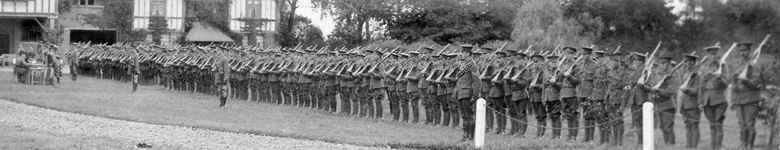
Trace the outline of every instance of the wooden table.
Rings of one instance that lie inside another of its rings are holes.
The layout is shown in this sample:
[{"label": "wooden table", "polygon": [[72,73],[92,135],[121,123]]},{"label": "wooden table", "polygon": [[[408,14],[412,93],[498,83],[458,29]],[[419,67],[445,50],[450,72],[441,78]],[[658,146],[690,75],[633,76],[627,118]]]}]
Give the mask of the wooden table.
[{"label": "wooden table", "polygon": [[34,64],[30,66],[26,74],[26,79],[27,83],[25,84],[34,85],[47,85],[45,84],[52,81],[50,80],[53,76],[53,72],[50,67],[48,67],[42,64]]}]

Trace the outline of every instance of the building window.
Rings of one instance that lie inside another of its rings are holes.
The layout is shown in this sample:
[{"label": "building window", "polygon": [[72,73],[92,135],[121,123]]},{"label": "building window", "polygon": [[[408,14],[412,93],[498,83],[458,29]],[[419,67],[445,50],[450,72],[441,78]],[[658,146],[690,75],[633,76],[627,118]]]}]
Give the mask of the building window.
[{"label": "building window", "polygon": [[162,16],[166,16],[166,10],[165,6],[166,4],[166,0],[151,0],[150,3],[150,11],[151,16],[155,16],[157,15]]},{"label": "building window", "polygon": [[80,5],[95,5],[95,1],[97,0],[76,0],[78,1],[77,4]]},{"label": "building window", "polygon": [[261,5],[260,0],[249,0],[247,1],[246,12],[246,17],[249,18],[262,18],[261,13]]},{"label": "building window", "polygon": [[43,30],[39,24],[34,20],[23,20],[21,24],[21,38],[20,40],[24,42],[32,42],[41,40],[42,36]]}]

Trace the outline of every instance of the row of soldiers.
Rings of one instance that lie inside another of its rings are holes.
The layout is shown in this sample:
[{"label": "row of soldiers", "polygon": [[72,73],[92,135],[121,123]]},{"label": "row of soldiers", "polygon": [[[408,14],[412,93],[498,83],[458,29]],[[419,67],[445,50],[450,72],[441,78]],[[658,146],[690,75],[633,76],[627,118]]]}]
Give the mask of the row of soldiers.
[{"label": "row of soldiers", "polygon": [[[702,58],[695,54],[685,54],[679,63],[672,60],[676,57],[668,53],[653,54],[610,52],[589,47],[565,47],[548,51],[519,50],[462,45],[459,50],[448,45],[442,48],[421,47],[416,50],[372,48],[336,49],[296,48],[275,48],[207,46],[181,46],[77,45],[75,50],[67,52],[69,59],[79,74],[130,82],[143,84],[164,86],[169,89],[219,95],[222,109],[228,98],[310,108],[370,118],[383,118],[383,100],[387,98],[393,121],[417,123],[424,113],[424,124],[456,127],[462,124],[463,141],[474,140],[474,106],[478,98],[486,98],[489,111],[486,116],[488,130],[495,133],[524,137],[529,123],[526,119],[531,115],[536,121],[536,138],[543,138],[547,128],[552,130],[552,139],[560,139],[563,130],[568,130],[567,140],[578,140],[578,129],[584,129],[584,142],[594,141],[597,127],[601,143],[621,144],[625,126],[622,121],[626,111],[631,112],[633,128],[641,130],[641,104],[647,102],[655,103],[659,121],[666,144],[674,144],[673,119],[677,111],[686,117],[687,147],[696,147],[699,141],[698,122],[702,110],[710,122],[713,148],[720,148],[723,136],[722,125],[727,104],[723,92],[728,84],[734,84],[736,95],[730,103],[739,116],[743,146],[752,147],[755,136],[755,118],[761,98],[756,94],[763,86],[757,81],[762,75],[751,62],[758,56],[751,55],[751,43],[734,44],[731,49],[738,48],[741,62],[726,65],[718,59],[719,46],[704,48],[708,53]],[[743,68],[748,75],[736,75],[735,68]],[[568,125],[562,128],[564,119]]]}]

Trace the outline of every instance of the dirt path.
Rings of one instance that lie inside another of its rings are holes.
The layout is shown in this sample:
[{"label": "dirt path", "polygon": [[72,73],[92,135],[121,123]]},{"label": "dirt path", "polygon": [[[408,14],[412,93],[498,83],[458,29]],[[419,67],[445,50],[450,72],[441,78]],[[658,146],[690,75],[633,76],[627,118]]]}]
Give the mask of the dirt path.
[{"label": "dirt path", "polygon": [[57,111],[8,101],[0,99],[0,134],[0,149],[135,149],[139,143],[145,143],[155,149],[374,149],[369,147],[364,147],[315,141],[303,140],[224,132],[175,126],[157,125],[125,121]]}]

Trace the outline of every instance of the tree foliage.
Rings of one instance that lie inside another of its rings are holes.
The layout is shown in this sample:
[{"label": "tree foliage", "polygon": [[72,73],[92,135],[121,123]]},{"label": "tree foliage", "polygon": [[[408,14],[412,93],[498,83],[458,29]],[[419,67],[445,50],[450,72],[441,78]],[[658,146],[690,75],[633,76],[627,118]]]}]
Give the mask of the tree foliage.
[{"label": "tree foliage", "polygon": [[[582,13],[574,15],[568,18],[564,16],[564,11],[559,4],[554,1],[542,0],[533,0],[522,6],[518,11],[514,21],[514,29],[512,32],[512,39],[514,39],[517,45],[526,47],[532,45],[537,49],[550,50],[559,44],[563,46],[590,46],[599,38],[604,27],[601,18],[597,17],[593,17],[588,13]],[[520,47],[512,47],[520,49]]]},{"label": "tree foliage", "polygon": [[[310,19],[300,15],[295,15],[294,20],[295,24],[292,29],[290,34],[291,38],[284,42],[279,43],[287,43],[293,46],[300,44],[307,47],[310,46],[323,46],[327,45],[324,38],[321,30],[317,26],[313,25]],[[283,18],[280,21],[282,26],[287,26],[288,21],[286,20],[289,18]],[[284,34],[277,34],[277,39],[283,39]]]},{"label": "tree foliage", "polygon": [[85,23],[97,27],[101,29],[115,29],[118,33],[118,42],[124,42],[143,41],[146,35],[145,31],[135,31],[132,29],[133,15],[132,17],[133,7],[133,1],[121,0],[104,0],[103,3],[103,10],[97,13],[93,14],[83,14]]}]

